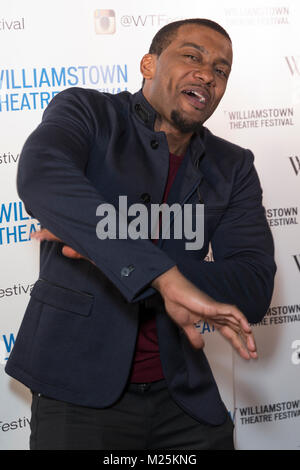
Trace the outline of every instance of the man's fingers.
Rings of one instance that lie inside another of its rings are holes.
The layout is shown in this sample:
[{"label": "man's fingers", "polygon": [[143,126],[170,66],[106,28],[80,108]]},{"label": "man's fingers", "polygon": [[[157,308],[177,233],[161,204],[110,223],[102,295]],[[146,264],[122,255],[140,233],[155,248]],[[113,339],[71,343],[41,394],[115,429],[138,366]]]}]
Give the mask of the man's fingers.
[{"label": "man's fingers", "polygon": [[225,317],[217,315],[213,317],[203,317],[203,320],[210,324],[215,326],[217,329],[222,327],[224,326],[228,326],[235,331],[238,332],[241,330],[241,326],[239,322],[235,320],[233,320],[229,317]]},{"label": "man's fingers", "polygon": [[40,241],[45,241],[43,240],[52,241],[56,241],[61,242],[61,240],[48,230],[43,228],[43,229],[40,230],[36,232],[32,232],[31,235],[31,239],[34,239]]},{"label": "man's fingers", "polygon": [[235,331],[238,332],[242,330],[245,334],[251,333],[251,328],[247,320],[241,312],[232,305],[232,309],[237,309],[234,311],[230,310],[231,305],[224,313],[222,306],[221,310],[218,304],[213,311],[207,312],[200,314],[196,312],[192,312],[194,313],[195,322],[202,320],[214,325],[217,329],[223,326],[228,326]]},{"label": "man's fingers", "polygon": [[[54,241],[63,243],[62,240],[57,237],[47,229],[44,228],[40,230],[31,234],[31,238],[40,241],[40,242],[45,240],[54,242]],[[76,259],[85,259],[82,255],[69,246],[65,245],[64,245],[62,249],[62,254],[67,257],[69,258]]]},{"label": "man's fingers", "polygon": [[[235,325],[232,329],[228,324],[219,328],[218,329],[222,336],[229,341],[232,346],[241,357],[247,360],[254,359],[258,359],[257,350],[254,338],[252,333],[246,333],[241,329],[237,329]],[[201,334],[194,324],[191,326],[185,326],[183,329],[193,347],[197,349],[203,348],[205,344]]]},{"label": "man's fingers", "polygon": [[65,245],[64,245],[62,249],[62,254],[67,257],[73,259],[84,259],[92,263],[92,264],[96,264],[88,258],[82,255],[69,246]]},{"label": "man's fingers", "polygon": [[245,334],[241,329],[241,331],[237,336],[238,339],[242,345],[244,345],[250,357],[250,358],[257,359],[257,357],[258,357],[256,344],[252,333],[250,334]]},{"label": "man's fingers", "polygon": [[251,328],[246,318],[242,312],[234,305],[219,304],[218,306],[219,316],[227,318],[233,322],[239,324],[239,325],[245,332],[249,333],[251,332]]},{"label": "man's fingers", "polygon": [[250,355],[241,338],[239,335],[232,331],[227,327],[225,327],[219,330],[222,335],[228,340],[239,355],[243,358],[247,360],[251,359],[250,358]]},{"label": "man's fingers", "polygon": [[70,258],[75,259],[79,259],[84,258],[83,256],[76,251],[70,247],[66,245],[64,245],[62,249],[62,254],[67,257]]},{"label": "man's fingers", "polygon": [[233,347],[241,357],[247,360],[251,359],[255,359],[258,357],[257,352],[256,346],[254,338],[252,334],[246,334],[241,331],[239,334],[232,330],[227,326],[219,329],[219,332],[230,342]]},{"label": "man's fingers", "polygon": [[254,338],[252,334],[251,335],[247,335],[246,342],[250,356],[255,359],[258,357],[256,344]]},{"label": "man's fingers", "polygon": [[[232,345],[243,358],[248,359],[250,358],[257,359],[257,350],[255,341],[252,333],[245,332],[241,327],[234,324],[229,324],[227,321],[221,322],[208,321],[207,323],[215,327]],[[198,323],[195,321],[194,325]]]},{"label": "man's fingers", "polygon": [[[53,241],[63,243],[63,241],[57,237],[47,229],[44,228],[40,230],[31,234],[31,238],[40,241],[40,242],[45,240],[55,242]],[[62,249],[62,254],[66,257],[73,259],[84,259],[92,263],[92,264],[96,264],[94,262],[87,258],[82,255],[69,246],[68,245],[64,245]]]}]

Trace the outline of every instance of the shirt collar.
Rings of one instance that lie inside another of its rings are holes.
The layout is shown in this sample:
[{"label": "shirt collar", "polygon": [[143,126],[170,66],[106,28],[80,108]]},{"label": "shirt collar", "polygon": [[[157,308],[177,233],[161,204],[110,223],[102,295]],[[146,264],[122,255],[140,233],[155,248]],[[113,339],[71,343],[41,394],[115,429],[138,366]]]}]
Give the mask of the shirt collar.
[{"label": "shirt collar", "polygon": [[[154,126],[157,113],[151,105],[146,99],[143,94],[141,88],[137,93],[133,94],[132,105],[133,112],[139,121],[143,123],[146,127],[152,131],[154,131]],[[190,143],[190,147],[192,151],[192,155],[194,156],[193,160],[198,160],[199,156],[203,154],[206,137],[208,131],[203,125],[201,132],[194,135],[191,139]]]},{"label": "shirt collar", "polygon": [[138,92],[133,95],[132,106],[133,104],[133,111],[137,118],[148,128],[154,132],[154,126],[157,113],[144,96],[141,89]]}]

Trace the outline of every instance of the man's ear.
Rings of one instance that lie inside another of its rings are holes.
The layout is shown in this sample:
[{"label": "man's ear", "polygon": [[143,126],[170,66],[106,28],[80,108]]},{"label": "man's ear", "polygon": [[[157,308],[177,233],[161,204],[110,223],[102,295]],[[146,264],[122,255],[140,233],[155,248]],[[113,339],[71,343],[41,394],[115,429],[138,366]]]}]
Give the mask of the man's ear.
[{"label": "man's ear", "polygon": [[150,80],[154,77],[156,65],[156,56],[153,54],[149,54],[144,55],[141,61],[140,66],[140,70],[142,74],[144,79],[149,80]]}]

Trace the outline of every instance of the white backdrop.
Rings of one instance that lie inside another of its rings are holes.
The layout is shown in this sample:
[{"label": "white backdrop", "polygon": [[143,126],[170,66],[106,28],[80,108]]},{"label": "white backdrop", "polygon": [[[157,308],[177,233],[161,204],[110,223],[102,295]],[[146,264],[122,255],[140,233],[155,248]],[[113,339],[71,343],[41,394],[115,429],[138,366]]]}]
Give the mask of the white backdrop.
[{"label": "white backdrop", "polygon": [[212,0],[203,3],[196,0],[186,0],[177,6],[170,0],[154,0],[150,2],[109,0],[104,3],[97,0],[52,0],[51,4],[34,0],[1,0],[0,29],[1,66],[0,71],[0,249],[1,262],[0,283],[0,449],[28,449],[30,406],[30,394],[26,388],[6,375],[4,369],[28,301],[31,289],[38,276],[39,244],[29,240],[30,233],[39,227],[38,220],[30,219],[16,193],[15,178],[19,155],[24,141],[40,121],[43,110],[55,93],[71,86],[81,86],[114,93],[125,90],[136,92],[142,84],[138,61],[147,52],[152,38],[158,29],[167,23],[177,19],[197,17],[208,18],[219,22],[231,35],[234,51],[234,64],[227,91],[216,113],[206,124],[216,134],[252,150],[256,158],[256,165],[264,191],[264,203],[275,242],[278,270],[272,304],[264,320],[254,328],[260,358],[251,364],[238,358],[217,334],[204,325],[202,332],[206,341],[206,352],[215,374],[222,395],[235,422],[236,449],[296,449],[300,447],[300,229],[300,143],[299,139],[300,127],[300,45],[299,41],[300,5],[299,0]]}]

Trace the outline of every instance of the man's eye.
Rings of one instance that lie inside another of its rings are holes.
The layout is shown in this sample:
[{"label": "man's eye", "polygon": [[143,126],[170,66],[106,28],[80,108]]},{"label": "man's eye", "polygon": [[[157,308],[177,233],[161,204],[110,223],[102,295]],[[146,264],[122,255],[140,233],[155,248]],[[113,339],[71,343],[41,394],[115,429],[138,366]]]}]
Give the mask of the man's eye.
[{"label": "man's eye", "polygon": [[229,77],[228,76],[226,72],[224,70],[220,69],[217,68],[216,71],[216,73],[225,78]]},{"label": "man's eye", "polygon": [[187,55],[183,56],[189,58],[194,61],[198,61],[198,57],[195,56],[190,54],[185,54]]}]

